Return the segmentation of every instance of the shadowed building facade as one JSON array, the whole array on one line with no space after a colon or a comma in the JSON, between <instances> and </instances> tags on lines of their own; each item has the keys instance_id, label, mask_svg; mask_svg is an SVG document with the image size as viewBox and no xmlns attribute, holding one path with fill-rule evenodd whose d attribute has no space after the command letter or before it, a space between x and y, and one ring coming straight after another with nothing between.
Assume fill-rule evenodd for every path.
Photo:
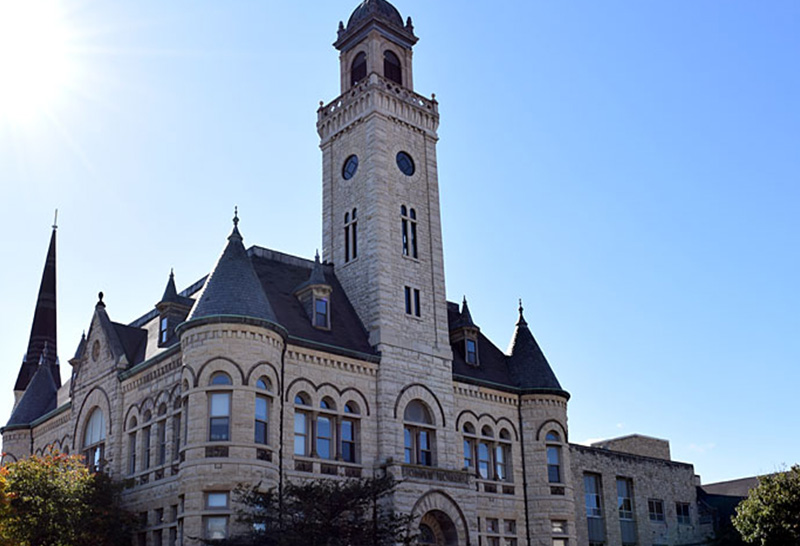
<instances>
[{"instance_id":1,"label":"shadowed building facade","mask_svg":"<svg viewBox=\"0 0 800 546\"><path fill-rule=\"evenodd\" d=\"M507 353L483 335L464 298L460 304L446 299L436 149L439 118L437 101L414 92L412 52L417 39L413 25L385 0L365 0L339 28L335 46L340 52L341 96L319 107L317 127L322 155L323 215L322 255L310 260L244 244L237 213L220 257L208 275L179 292L171 273L164 294L143 316L127 324L112 321L102 294L72 360L71 380L61 387L55 343L55 237L53 233L29 346L15 388L17 404L2 434L7 461L54 448L86 455L89 466L134 484L125 493L125 505L142 516L139 544L198 544L196 537L223 537L237 531L232 491L238 483L262 483L269 488L289 479L365 477L388 471L402 481L392 501L398 510L414 514L422 545L698 544L708 529L700 520L692 465L670 461L667 442L636 436L592 447L569 444L566 393L529 328L520 305Z\"/></svg>"}]
</instances>

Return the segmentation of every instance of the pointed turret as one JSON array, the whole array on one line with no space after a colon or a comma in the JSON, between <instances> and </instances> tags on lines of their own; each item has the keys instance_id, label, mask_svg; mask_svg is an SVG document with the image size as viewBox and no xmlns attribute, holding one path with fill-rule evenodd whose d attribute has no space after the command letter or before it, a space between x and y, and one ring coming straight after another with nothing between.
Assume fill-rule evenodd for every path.
<instances>
[{"instance_id":1,"label":"pointed turret","mask_svg":"<svg viewBox=\"0 0 800 546\"><path fill-rule=\"evenodd\" d=\"M168 346L178 341L173 334L176 326L185 320L194 303L193 299L179 295L176 288L174 277L174 271L171 270L168 282L161 300L155 305L159 313L159 346Z\"/></svg>"},{"instance_id":2,"label":"pointed turret","mask_svg":"<svg viewBox=\"0 0 800 546\"><path fill-rule=\"evenodd\" d=\"M20 396L27 387L36 373L46 344L49 348L44 364L50 368L51 375L57 387L61 385L57 356L56 286L56 227L54 224L38 295L27 351L23 360L14 388L15 393Z\"/></svg>"},{"instance_id":3,"label":"pointed turret","mask_svg":"<svg viewBox=\"0 0 800 546\"><path fill-rule=\"evenodd\" d=\"M460 317L460 327L476 327L471 316L467 301L466 296L463 297L461 312Z\"/></svg>"},{"instance_id":4,"label":"pointed turret","mask_svg":"<svg viewBox=\"0 0 800 546\"><path fill-rule=\"evenodd\" d=\"M45 345L37 367L23 395L13 411L6 426L19 425L27 425L56 408L58 387L52 373L52 366L47 362L53 359L48 356L47 344Z\"/></svg>"},{"instance_id":5,"label":"pointed turret","mask_svg":"<svg viewBox=\"0 0 800 546\"><path fill-rule=\"evenodd\" d=\"M233 219L234 227L227 244L213 270L206 281L200 297L189 316L189 320L212 316L225 315L251 317L277 323L276 317L243 244L243 239L238 229L238 210Z\"/></svg>"},{"instance_id":6,"label":"pointed turret","mask_svg":"<svg viewBox=\"0 0 800 546\"><path fill-rule=\"evenodd\" d=\"M308 279L299 285L295 290L295 295L301 303L312 322L313 327L329 330L331 325L330 320L331 311L330 306L330 296L333 289L330 283L326 279L322 264L320 261L319 252L317 251L314 264Z\"/></svg>"},{"instance_id":7,"label":"pointed turret","mask_svg":"<svg viewBox=\"0 0 800 546\"><path fill-rule=\"evenodd\" d=\"M547 393L561 395L569 399L569 394L563 390L551 367L529 328L523 313L522 301L520 299L519 316L509 349L508 364L510 374L517 387L526 391Z\"/></svg>"}]
</instances>

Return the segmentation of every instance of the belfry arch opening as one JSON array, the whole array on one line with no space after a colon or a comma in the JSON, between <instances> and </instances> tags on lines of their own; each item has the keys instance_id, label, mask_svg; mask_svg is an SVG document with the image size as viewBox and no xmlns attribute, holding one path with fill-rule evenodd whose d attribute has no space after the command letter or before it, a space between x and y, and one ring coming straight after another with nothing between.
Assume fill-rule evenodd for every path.
<instances>
[{"instance_id":1,"label":"belfry arch opening","mask_svg":"<svg viewBox=\"0 0 800 546\"><path fill-rule=\"evenodd\" d=\"M359 52L354 59L351 66L351 86L354 86L366 77L367 73L367 58L365 52Z\"/></svg>"},{"instance_id":2,"label":"belfry arch opening","mask_svg":"<svg viewBox=\"0 0 800 546\"><path fill-rule=\"evenodd\" d=\"M386 50L384 53L384 77L402 86L402 69L400 61L396 54L390 50Z\"/></svg>"}]
</instances>

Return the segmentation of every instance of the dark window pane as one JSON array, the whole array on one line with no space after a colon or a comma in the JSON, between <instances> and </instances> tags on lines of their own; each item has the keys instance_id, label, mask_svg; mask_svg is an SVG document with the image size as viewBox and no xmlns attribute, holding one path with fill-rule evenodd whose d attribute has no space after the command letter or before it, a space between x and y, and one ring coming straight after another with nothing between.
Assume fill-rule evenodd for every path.
<instances>
[{"instance_id":1,"label":"dark window pane","mask_svg":"<svg viewBox=\"0 0 800 546\"><path fill-rule=\"evenodd\" d=\"M356 56L351 66L351 85L354 85L366 77L367 71L367 60L366 56L363 52L359 52Z\"/></svg>"},{"instance_id":2,"label":"dark window pane","mask_svg":"<svg viewBox=\"0 0 800 546\"><path fill-rule=\"evenodd\" d=\"M402 71L399 58L391 51L384 51L384 76L388 79L398 84L402 84Z\"/></svg>"}]
</instances>

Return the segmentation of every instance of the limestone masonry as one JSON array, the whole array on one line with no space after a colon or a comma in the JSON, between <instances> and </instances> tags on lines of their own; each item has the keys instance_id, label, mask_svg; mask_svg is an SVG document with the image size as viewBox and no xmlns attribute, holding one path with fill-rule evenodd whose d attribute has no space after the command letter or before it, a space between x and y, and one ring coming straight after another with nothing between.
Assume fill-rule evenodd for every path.
<instances>
[{"instance_id":1,"label":"limestone masonry","mask_svg":"<svg viewBox=\"0 0 800 546\"><path fill-rule=\"evenodd\" d=\"M239 482L275 487L282 481L337 477L365 477L387 472L403 480L393 500L397 510L414 514L421 544L455 546L680 545L699 544L713 533L712 519L698 496L693 466L670 460L669 442L637 435L584 446L569 443L568 398L525 321L521 305L508 354L483 335L465 300L457 304L446 299L436 150L439 119L437 100L414 93L412 51L417 40L412 22L385 0L365 0L339 28L335 46L341 53L341 95L318 109L317 130L321 140L323 205L323 255L310 260L244 244L237 215L218 262L208 275L179 293L172 275L159 302L131 324L114 323L100 294L87 332L71 361L71 379L61 386L56 343L55 272L56 230L52 235L29 345L15 387L15 408L2 432L5 463L54 448L86 456L89 467L132 482L123 502L142 519L137 545L195 545L198 537L221 538L239 531L232 492Z\"/></svg>"}]
</instances>

